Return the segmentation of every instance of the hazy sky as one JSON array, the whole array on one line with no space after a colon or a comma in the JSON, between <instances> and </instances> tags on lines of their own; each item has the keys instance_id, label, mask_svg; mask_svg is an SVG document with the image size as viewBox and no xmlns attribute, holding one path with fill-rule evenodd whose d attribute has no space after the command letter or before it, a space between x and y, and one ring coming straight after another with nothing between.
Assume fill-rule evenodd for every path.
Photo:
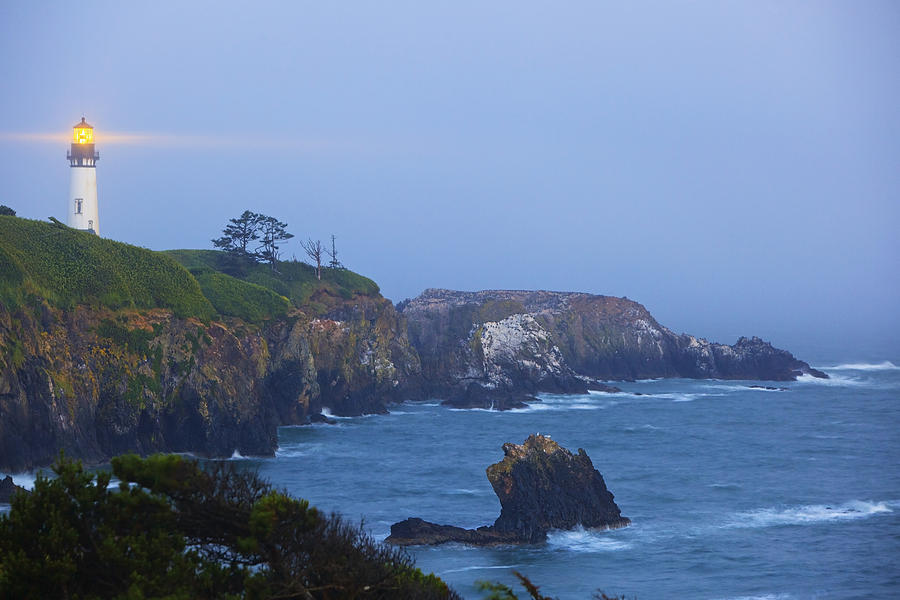
<instances>
[{"instance_id":1,"label":"hazy sky","mask_svg":"<svg viewBox=\"0 0 900 600\"><path fill-rule=\"evenodd\" d=\"M349 267L375 279L395 302L429 287L555 289L626 296L644 303L665 326L726 342L754 333L797 351L852 342L862 354L884 346L896 351L900 329L900 2L862 2L346 2L83 2L0 2L0 201L28 217L65 216L68 190L67 135L83 113L96 128L101 227L105 236L155 249L209 247L227 220L247 208L281 218L298 237L338 238L338 251ZM303 256L294 240L284 254Z\"/></svg>"}]
</instances>

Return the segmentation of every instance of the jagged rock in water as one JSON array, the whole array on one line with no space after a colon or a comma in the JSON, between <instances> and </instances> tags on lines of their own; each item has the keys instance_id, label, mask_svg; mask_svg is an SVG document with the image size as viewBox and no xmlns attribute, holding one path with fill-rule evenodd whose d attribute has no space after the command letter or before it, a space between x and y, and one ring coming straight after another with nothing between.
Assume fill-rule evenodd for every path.
<instances>
[{"instance_id":1,"label":"jagged rock in water","mask_svg":"<svg viewBox=\"0 0 900 600\"><path fill-rule=\"evenodd\" d=\"M550 529L571 529L578 526L590 528L619 528L629 524L630 520L623 517L603 479L583 449L573 454L548 437L532 434L522 445L504 444L505 459L487 468L487 476L501 503L501 513L493 525L470 530L448 525L438 525L414 517L392 525L387 542L400 545L438 544L452 542L480 545L515 543L537 543L543 541Z\"/></svg>"},{"instance_id":2,"label":"jagged rock in water","mask_svg":"<svg viewBox=\"0 0 900 600\"><path fill-rule=\"evenodd\" d=\"M505 459L487 468L487 476L501 503L501 513L493 527L499 532L512 532L531 541L541 541L549 529L571 529L579 525L590 528L601 527L621 527L631 522L622 516L612 493L608 491L602 476L594 467L591 460L582 448L573 454L548 437L533 434L522 445L504 444Z\"/></svg>"},{"instance_id":3,"label":"jagged rock in water","mask_svg":"<svg viewBox=\"0 0 900 600\"><path fill-rule=\"evenodd\" d=\"M391 526L391 535L384 541L398 545L436 545L449 542L454 542L475 545L487 545L520 543L526 541L513 534L496 531L493 527L482 527L472 530L450 525L440 525L428 522L418 518L409 518Z\"/></svg>"},{"instance_id":4,"label":"jagged rock in water","mask_svg":"<svg viewBox=\"0 0 900 600\"><path fill-rule=\"evenodd\" d=\"M0 480L0 503L7 504L11 502L13 496L18 492L30 493L28 490L15 484L11 476L7 475L3 480Z\"/></svg>"}]
</instances>

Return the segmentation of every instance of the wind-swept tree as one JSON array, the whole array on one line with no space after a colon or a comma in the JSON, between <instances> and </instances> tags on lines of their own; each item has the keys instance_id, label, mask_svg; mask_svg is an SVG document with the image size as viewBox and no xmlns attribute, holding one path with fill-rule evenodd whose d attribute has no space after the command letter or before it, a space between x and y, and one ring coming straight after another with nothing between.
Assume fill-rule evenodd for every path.
<instances>
[{"instance_id":1,"label":"wind-swept tree","mask_svg":"<svg viewBox=\"0 0 900 600\"><path fill-rule=\"evenodd\" d=\"M321 280L321 270L322 260L325 250L321 241L319 240L312 240L311 238L300 242L301 246L304 250L309 258L316 264L316 274L318 279Z\"/></svg>"},{"instance_id":2,"label":"wind-swept tree","mask_svg":"<svg viewBox=\"0 0 900 600\"><path fill-rule=\"evenodd\" d=\"M343 269L344 267L342 263L338 259L338 255L336 249L336 245L335 243L336 237L333 233L331 236L331 250L327 252L327 253L330 258L329 264L328 266L333 269Z\"/></svg>"},{"instance_id":3,"label":"wind-swept tree","mask_svg":"<svg viewBox=\"0 0 900 600\"><path fill-rule=\"evenodd\" d=\"M248 210L245 210L240 217L231 219L224 229L222 237L211 240L215 247L230 253L246 257L252 257L252 253L249 247L252 242L259 239L262 220L268 217Z\"/></svg>"},{"instance_id":4,"label":"wind-swept tree","mask_svg":"<svg viewBox=\"0 0 900 600\"><path fill-rule=\"evenodd\" d=\"M257 249L256 256L260 261L269 263L274 270L279 258L279 243L295 237L286 231L287 223L281 222L272 217L260 215L259 228L259 237L261 244Z\"/></svg>"},{"instance_id":5,"label":"wind-swept tree","mask_svg":"<svg viewBox=\"0 0 900 600\"><path fill-rule=\"evenodd\" d=\"M7 216L16 216L16 211L13 209L5 205L0 205L0 215Z\"/></svg>"}]
</instances>

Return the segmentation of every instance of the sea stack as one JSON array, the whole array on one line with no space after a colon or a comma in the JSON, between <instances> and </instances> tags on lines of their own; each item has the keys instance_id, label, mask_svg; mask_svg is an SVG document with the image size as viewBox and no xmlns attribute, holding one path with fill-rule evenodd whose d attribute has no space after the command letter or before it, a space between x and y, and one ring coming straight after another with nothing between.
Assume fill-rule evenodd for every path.
<instances>
[{"instance_id":1,"label":"sea stack","mask_svg":"<svg viewBox=\"0 0 900 600\"><path fill-rule=\"evenodd\" d=\"M455 542L478 545L543 542L551 529L571 529L576 527L613 529L627 526L631 521L622 515L603 479L582 448L575 455L545 435L530 435L522 445L508 443L503 445L505 459L487 468L487 476L501 503L501 513L493 525L470 530L448 525L437 525L414 517L392 525L387 542L399 545L417 545Z\"/></svg>"}]
</instances>

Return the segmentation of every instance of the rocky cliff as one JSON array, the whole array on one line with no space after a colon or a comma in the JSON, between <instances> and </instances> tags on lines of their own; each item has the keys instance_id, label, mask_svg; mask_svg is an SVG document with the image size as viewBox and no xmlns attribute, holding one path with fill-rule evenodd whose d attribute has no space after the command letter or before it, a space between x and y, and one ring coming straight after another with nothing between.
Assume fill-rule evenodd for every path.
<instances>
[{"instance_id":1,"label":"rocky cliff","mask_svg":"<svg viewBox=\"0 0 900 600\"><path fill-rule=\"evenodd\" d=\"M801 373L824 376L784 351L753 337L727 346L673 333L658 324L641 305L624 299L569 293L496 291L472 293L432 290L396 308L379 294L377 283L346 269L316 269L297 260L267 264L209 249L154 252L62 226L0 215L0 470L18 470L51 463L60 450L93 463L123 452L190 452L212 456L274 453L278 425L310 422L326 407L340 416L385 411L387 403L431 395L464 406L514 407L538 392L583 392L590 388L613 390L597 380L680 376L787 380Z\"/></svg>"},{"instance_id":2,"label":"rocky cliff","mask_svg":"<svg viewBox=\"0 0 900 600\"><path fill-rule=\"evenodd\" d=\"M589 528L617 528L629 525L631 520L622 516L600 473L594 467L591 460L582 449L573 454L548 437L541 435L531 435L520 445L509 443L503 445L504 459L486 468L487 476L501 503L501 513L493 525L471 530L453 526L432 524L416 517L392 525L387 542L402 545L438 544L448 542L457 542L478 545L509 543L536 543L544 541L551 529L572 529L578 526Z\"/></svg>"},{"instance_id":3,"label":"rocky cliff","mask_svg":"<svg viewBox=\"0 0 900 600\"><path fill-rule=\"evenodd\" d=\"M0 470L13 471L50 464L61 450L88 461L102 461L122 452L190 452L211 456L231 456L235 450L243 454L272 455L276 447L278 425L306 423L324 407L339 415L385 412L387 402L405 399L417 389L419 363L392 304L380 296L316 297L327 310L313 317L298 309L285 317L254 325L235 318L208 319L182 318L165 309L111 309L83 306L61 309L35 298L33 305L11 309L0 303Z\"/></svg>"},{"instance_id":4,"label":"rocky cliff","mask_svg":"<svg viewBox=\"0 0 900 600\"><path fill-rule=\"evenodd\" d=\"M431 288L418 297L397 306L407 320L410 338L420 357L424 376L437 396L441 390L455 403L465 405L495 405L507 398L514 403L536 391L555 392L578 391L598 380L626 380L666 377L778 380L792 380L802 374L826 377L804 362L758 338L741 338L732 346L717 344L685 334L676 334L659 324L642 305L628 299L577 293L496 290L471 293Z\"/></svg>"}]
</instances>

